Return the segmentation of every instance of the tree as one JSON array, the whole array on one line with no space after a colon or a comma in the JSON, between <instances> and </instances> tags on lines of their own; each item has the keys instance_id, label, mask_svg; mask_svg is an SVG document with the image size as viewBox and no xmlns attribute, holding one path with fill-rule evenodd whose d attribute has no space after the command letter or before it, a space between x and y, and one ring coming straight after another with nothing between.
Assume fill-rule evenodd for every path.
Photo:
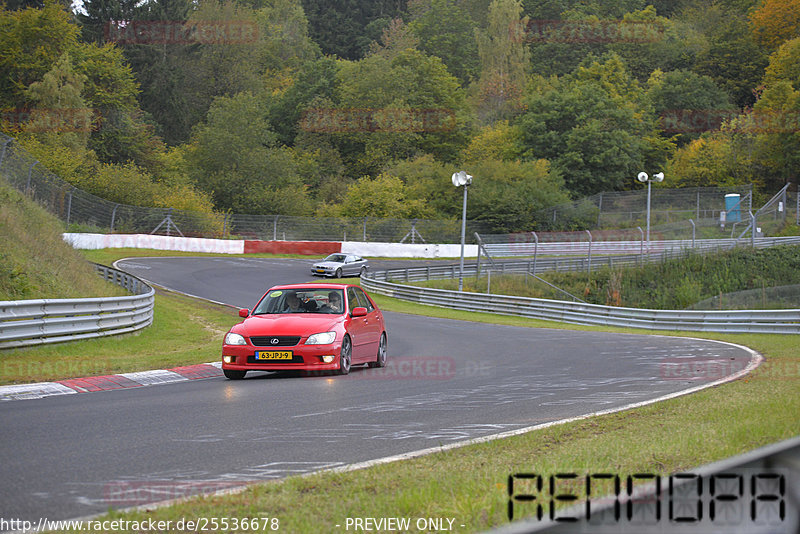
<instances>
[{"instance_id":1,"label":"tree","mask_svg":"<svg viewBox=\"0 0 800 534\"><path fill-rule=\"evenodd\" d=\"M467 216L471 220L483 222L490 226L492 232L500 233L536 230L543 221L538 220L539 212L548 207L570 201L559 173L553 171L546 160L526 161L528 162L487 160L473 163L469 166L471 174L476 177L471 186Z\"/></svg>"},{"instance_id":2,"label":"tree","mask_svg":"<svg viewBox=\"0 0 800 534\"><path fill-rule=\"evenodd\" d=\"M187 66L183 59L187 43L180 36L175 40L166 35L162 36L158 29L162 23L173 32L188 20L191 7L189 0L152 0L136 7L134 21L153 29L140 36L136 36L133 44L123 44L123 51L134 72L141 89L139 100L142 109L151 115L158 125L158 133L169 146L187 140L191 128L189 107L184 90L185 76Z\"/></svg>"},{"instance_id":3,"label":"tree","mask_svg":"<svg viewBox=\"0 0 800 534\"><path fill-rule=\"evenodd\" d=\"M637 82L629 76L619 56L611 55L603 62L589 61L561 80L550 90L543 93L531 93L527 99L527 109L518 122L522 135L522 143L527 149L525 155L528 160L545 159L551 161L554 171L563 176L569 190L574 196L587 196L601 191L630 189L636 174L644 168L650 169L662 166L673 147L671 143L658 135L656 121Z\"/></svg>"},{"instance_id":4,"label":"tree","mask_svg":"<svg viewBox=\"0 0 800 534\"><path fill-rule=\"evenodd\" d=\"M457 170L465 170L475 177L468 196L468 219L483 221L497 232L528 231L538 227L537 217L540 210L569 201L569 196L559 175L551 169L549 163L543 160L527 162L484 159L464 162L458 166L438 162L428 154L411 159L399 161L388 168L384 174L399 178L405 186L405 197L407 202L417 200L423 202L433 217L445 219L460 219L463 192L451 184L450 176Z\"/></svg>"},{"instance_id":5,"label":"tree","mask_svg":"<svg viewBox=\"0 0 800 534\"><path fill-rule=\"evenodd\" d=\"M382 55L373 55L357 62L343 62L338 71L338 100L336 109L318 109L318 117L329 122L332 142L336 145L346 165L355 176L377 176L389 162L428 152L443 161L452 161L463 147L466 141L463 113L465 106L464 94L457 80L449 73L440 59L415 50L406 50L390 60Z\"/></svg>"},{"instance_id":6,"label":"tree","mask_svg":"<svg viewBox=\"0 0 800 534\"><path fill-rule=\"evenodd\" d=\"M364 177L349 187L343 201L338 207L337 211L340 216L347 217L406 218L424 218L430 216L423 199L411 199L407 197L405 185L399 178L385 174L381 174L375 178Z\"/></svg>"},{"instance_id":7,"label":"tree","mask_svg":"<svg viewBox=\"0 0 800 534\"><path fill-rule=\"evenodd\" d=\"M761 44L770 50L775 50L783 43L788 40L800 37L800 0L764 0L750 13L750 23L754 37Z\"/></svg>"},{"instance_id":8,"label":"tree","mask_svg":"<svg viewBox=\"0 0 800 534\"><path fill-rule=\"evenodd\" d=\"M125 21L132 21L137 19L137 0L83 0L82 5L83 9L76 12L75 16L80 24L81 34L85 41L100 44L107 42L110 37L109 33L113 25Z\"/></svg>"},{"instance_id":9,"label":"tree","mask_svg":"<svg viewBox=\"0 0 800 534\"><path fill-rule=\"evenodd\" d=\"M478 77L479 69L479 61L477 43L475 37L476 25L466 10L454 0L432 0L423 8L417 3L417 13L409 5L413 19L408 25L420 41L418 48L427 54L441 58L450 73L454 75L465 86Z\"/></svg>"},{"instance_id":10,"label":"tree","mask_svg":"<svg viewBox=\"0 0 800 534\"><path fill-rule=\"evenodd\" d=\"M509 125L508 121L500 121L492 125L483 127L471 140L469 144L462 153L462 157L465 162L479 162L485 160L491 160L506 161L520 159L522 148L520 140L521 133L518 127Z\"/></svg>"},{"instance_id":11,"label":"tree","mask_svg":"<svg viewBox=\"0 0 800 534\"><path fill-rule=\"evenodd\" d=\"M241 36L230 42L197 42L181 48L176 60L192 67L185 70L182 79L182 90L186 104L185 111L187 118L183 124L180 139L188 138L190 128L204 119L214 99L220 96L231 96L244 91L256 91L263 83L264 67L258 45L265 31L261 31L255 10L238 5L232 1L219 2L203 2L190 14L187 24L198 28L220 26L240 29Z\"/></svg>"},{"instance_id":12,"label":"tree","mask_svg":"<svg viewBox=\"0 0 800 534\"><path fill-rule=\"evenodd\" d=\"M609 51L619 54L625 62L631 75L641 81L645 81L654 70L672 71L692 68L695 64L697 53L706 44L703 36L691 26L679 23L657 14L656 9L651 5L641 10L625 14L620 22L616 24L620 37L612 39L608 46Z\"/></svg>"},{"instance_id":13,"label":"tree","mask_svg":"<svg viewBox=\"0 0 800 534\"><path fill-rule=\"evenodd\" d=\"M800 162L800 129L798 125L800 114L800 37L785 42L770 58L770 63L766 70L763 90L751 113L742 119L742 129L749 129L755 133L754 159L765 168L765 185L771 189L776 189L791 181L797 181Z\"/></svg>"},{"instance_id":14,"label":"tree","mask_svg":"<svg viewBox=\"0 0 800 534\"><path fill-rule=\"evenodd\" d=\"M258 48L262 71L271 76L285 76L295 73L304 62L314 60L320 56L319 46L311 39L309 31L309 22L303 10L296 0L273 0L256 12L260 37Z\"/></svg>"},{"instance_id":15,"label":"tree","mask_svg":"<svg viewBox=\"0 0 800 534\"><path fill-rule=\"evenodd\" d=\"M404 23L402 19L397 18L390 21L383 31L379 41L374 41L370 44L369 51L369 55L381 55L391 60L407 49L416 49L419 43L419 39L411 30L408 25Z\"/></svg>"},{"instance_id":16,"label":"tree","mask_svg":"<svg viewBox=\"0 0 800 534\"><path fill-rule=\"evenodd\" d=\"M98 45L94 43L77 43L71 50L75 71L85 76L83 94L88 106L97 114L97 120L89 138L89 146L103 163L121 163L132 162L154 174L158 174L164 149L163 143L154 133L153 127L146 122L138 103L139 87L135 80L132 70L125 60L121 49L112 44Z\"/></svg>"},{"instance_id":17,"label":"tree","mask_svg":"<svg viewBox=\"0 0 800 534\"><path fill-rule=\"evenodd\" d=\"M77 41L78 33L77 27L70 23L68 14L62 6L52 0L48 0L41 9L29 7L15 11L0 10L0 55L0 109L22 107L25 102L23 94L31 83L41 80L63 54L70 51Z\"/></svg>"},{"instance_id":18,"label":"tree","mask_svg":"<svg viewBox=\"0 0 800 534\"><path fill-rule=\"evenodd\" d=\"M655 114L661 118L661 125L667 136L675 135L677 144L681 146L691 140L698 138L702 131L697 131L697 124L693 122L688 124L680 120L683 117L706 118L705 124L711 129L716 129L723 119L733 115L735 108L731 103L727 94L719 88L711 78L688 71L679 70L665 73L657 69L647 82L647 96L652 104Z\"/></svg>"},{"instance_id":19,"label":"tree","mask_svg":"<svg viewBox=\"0 0 800 534\"><path fill-rule=\"evenodd\" d=\"M754 91L759 84L768 61L764 50L755 42L744 15L728 9L721 11L717 25L709 31L707 47L698 53L696 64L692 69L699 74L710 77L717 85L728 93L732 102L740 108L752 106L755 101Z\"/></svg>"},{"instance_id":20,"label":"tree","mask_svg":"<svg viewBox=\"0 0 800 534\"><path fill-rule=\"evenodd\" d=\"M524 32L528 19L522 16L523 8L520 0L493 0L489 8L489 22L487 30L476 33L481 66L480 78L478 84L479 115L487 123L512 116L519 108L530 56L524 41Z\"/></svg>"},{"instance_id":21,"label":"tree","mask_svg":"<svg viewBox=\"0 0 800 534\"><path fill-rule=\"evenodd\" d=\"M336 56L343 59L356 60L366 55L372 42L378 40L383 30L391 20L404 17L406 8L406 0L302 0L302 6L309 22L311 33L324 54Z\"/></svg>"},{"instance_id":22,"label":"tree","mask_svg":"<svg viewBox=\"0 0 800 534\"><path fill-rule=\"evenodd\" d=\"M746 171L749 162L741 161L743 154L738 156L733 140L730 136L719 133L706 135L689 143L677 151L667 166L666 173L670 176L674 187L712 187L742 185L750 181L750 173Z\"/></svg>"},{"instance_id":23,"label":"tree","mask_svg":"<svg viewBox=\"0 0 800 534\"><path fill-rule=\"evenodd\" d=\"M308 215L310 207L305 186L301 183L291 151L280 146L267 120L269 101L265 96L251 93L241 93L230 97L218 97L211 106L206 121L195 128L191 142L186 148L185 158L190 175L197 185L212 196L216 208L242 213Z\"/></svg>"},{"instance_id":24,"label":"tree","mask_svg":"<svg viewBox=\"0 0 800 534\"><path fill-rule=\"evenodd\" d=\"M293 78L290 86L275 99L269 110L270 123L278 135L281 143L287 146L293 146L303 114L315 99L324 99L330 103L335 97L338 86L338 75L339 65L336 60L329 57L322 57L303 63Z\"/></svg>"}]
</instances>

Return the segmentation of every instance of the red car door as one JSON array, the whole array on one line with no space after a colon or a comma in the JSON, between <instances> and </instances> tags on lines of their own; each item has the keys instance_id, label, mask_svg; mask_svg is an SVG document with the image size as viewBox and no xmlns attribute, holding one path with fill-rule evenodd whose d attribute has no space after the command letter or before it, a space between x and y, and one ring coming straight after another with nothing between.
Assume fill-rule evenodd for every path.
<instances>
[{"instance_id":1,"label":"red car door","mask_svg":"<svg viewBox=\"0 0 800 534\"><path fill-rule=\"evenodd\" d=\"M348 309L351 314L353 309L357 307L367 308L367 315L360 317L351 317L349 330L353 346L352 363L362 363L373 360L377 353L382 326L375 309L360 289L355 287L349 287L347 291Z\"/></svg>"}]
</instances>

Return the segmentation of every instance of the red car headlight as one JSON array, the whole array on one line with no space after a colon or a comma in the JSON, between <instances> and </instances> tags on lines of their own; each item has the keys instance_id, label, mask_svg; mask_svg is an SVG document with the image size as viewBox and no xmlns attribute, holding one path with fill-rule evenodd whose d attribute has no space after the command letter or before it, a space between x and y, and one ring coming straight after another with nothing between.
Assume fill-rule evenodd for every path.
<instances>
[{"instance_id":1,"label":"red car headlight","mask_svg":"<svg viewBox=\"0 0 800 534\"><path fill-rule=\"evenodd\" d=\"M332 331L314 334L310 335L305 343L307 345L323 345L332 344L335 340L336 336L336 332Z\"/></svg>"},{"instance_id":2,"label":"red car headlight","mask_svg":"<svg viewBox=\"0 0 800 534\"><path fill-rule=\"evenodd\" d=\"M229 345L246 345L246 340L242 335L232 332L228 332L225 337L224 344Z\"/></svg>"}]
</instances>

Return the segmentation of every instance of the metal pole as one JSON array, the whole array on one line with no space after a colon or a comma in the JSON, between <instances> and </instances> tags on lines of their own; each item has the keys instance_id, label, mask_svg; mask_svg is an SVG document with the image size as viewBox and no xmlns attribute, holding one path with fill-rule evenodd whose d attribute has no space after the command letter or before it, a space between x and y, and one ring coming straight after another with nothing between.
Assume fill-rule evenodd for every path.
<instances>
[{"instance_id":1,"label":"metal pole","mask_svg":"<svg viewBox=\"0 0 800 534\"><path fill-rule=\"evenodd\" d=\"M10 138L3 143L2 151L0 154L0 164L1 166L5 155L7 145L13 140Z\"/></svg>"},{"instance_id":2,"label":"metal pole","mask_svg":"<svg viewBox=\"0 0 800 534\"><path fill-rule=\"evenodd\" d=\"M71 190L68 194L68 201L67 210L66 221L66 225L69 225L70 221L71 211L72 195Z\"/></svg>"},{"instance_id":3,"label":"metal pole","mask_svg":"<svg viewBox=\"0 0 800 534\"><path fill-rule=\"evenodd\" d=\"M647 232L646 241L647 239L647 250L649 254L650 248L650 217L651 195L651 181L648 177L647 200L647 212L646 216Z\"/></svg>"},{"instance_id":4,"label":"metal pole","mask_svg":"<svg viewBox=\"0 0 800 534\"><path fill-rule=\"evenodd\" d=\"M598 212L597 223L596 223L599 229L600 227L600 220L602 212L602 211L603 192L599 193Z\"/></svg>"},{"instance_id":5,"label":"metal pole","mask_svg":"<svg viewBox=\"0 0 800 534\"><path fill-rule=\"evenodd\" d=\"M460 265L459 278L459 286L458 288L459 292L463 291L463 272L464 258L465 238L466 220L467 198L467 192L468 184L464 184L464 193L462 213L461 243Z\"/></svg>"},{"instance_id":6,"label":"metal pole","mask_svg":"<svg viewBox=\"0 0 800 534\"><path fill-rule=\"evenodd\" d=\"M30 165L27 183L25 192L26 196L30 191L31 183L32 171L34 166L39 163L37 159L31 166Z\"/></svg>"},{"instance_id":7,"label":"metal pole","mask_svg":"<svg viewBox=\"0 0 800 534\"><path fill-rule=\"evenodd\" d=\"M538 235L534 232L530 232L533 234L535 241L534 255L533 264L533 272L534 276L536 274L537 262L538 246L539 242Z\"/></svg>"},{"instance_id":8,"label":"metal pole","mask_svg":"<svg viewBox=\"0 0 800 534\"><path fill-rule=\"evenodd\" d=\"M641 236L640 247L640 258L643 258L644 237L644 233L641 228L642 227L637 227L637 228L640 232Z\"/></svg>"},{"instance_id":9,"label":"metal pole","mask_svg":"<svg viewBox=\"0 0 800 534\"><path fill-rule=\"evenodd\" d=\"M691 219L689 219L689 221L692 225L692 249L696 248L695 247L695 244L696 228L694 221Z\"/></svg>"},{"instance_id":10,"label":"metal pole","mask_svg":"<svg viewBox=\"0 0 800 534\"><path fill-rule=\"evenodd\" d=\"M591 274L591 260L592 238L591 231L587 230L586 231L589 236L588 258L587 259L587 272Z\"/></svg>"},{"instance_id":11,"label":"metal pole","mask_svg":"<svg viewBox=\"0 0 800 534\"><path fill-rule=\"evenodd\" d=\"M113 233L114 229L115 217L117 209L119 206L119 204L115 204L114 208L112 212L110 228L110 232Z\"/></svg>"},{"instance_id":12,"label":"metal pole","mask_svg":"<svg viewBox=\"0 0 800 534\"><path fill-rule=\"evenodd\" d=\"M697 200L696 217L699 218L700 218L700 193L698 190L697 195Z\"/></svg>"}]
</instances>

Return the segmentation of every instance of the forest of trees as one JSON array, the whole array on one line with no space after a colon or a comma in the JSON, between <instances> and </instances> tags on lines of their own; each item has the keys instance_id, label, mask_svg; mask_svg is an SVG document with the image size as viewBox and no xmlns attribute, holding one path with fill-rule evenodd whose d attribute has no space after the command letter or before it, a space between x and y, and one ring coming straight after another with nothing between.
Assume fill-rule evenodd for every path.
<instances>
[{"instance_id":1,"label":"forest of trees","mask_svg":"<svg viewBox=\"0 0 800 534\"><path fill-rule=\"evenodd\" d=\"M800 0L86 0L70 7L56 0L7 0L0 13L0 128L36 156L43 165L75 185L110 200L128 204L233 213L426 218L460 217L460 193L450 183L450 174L463 169L476 177L469 196L468 219L486 222L499 231L536 230L538 210L595 193L641 188L634 178L640 170L667 174L663 187L753 185L769 193L797 179L800 160Z\"/></svg>"}]
</instances>

